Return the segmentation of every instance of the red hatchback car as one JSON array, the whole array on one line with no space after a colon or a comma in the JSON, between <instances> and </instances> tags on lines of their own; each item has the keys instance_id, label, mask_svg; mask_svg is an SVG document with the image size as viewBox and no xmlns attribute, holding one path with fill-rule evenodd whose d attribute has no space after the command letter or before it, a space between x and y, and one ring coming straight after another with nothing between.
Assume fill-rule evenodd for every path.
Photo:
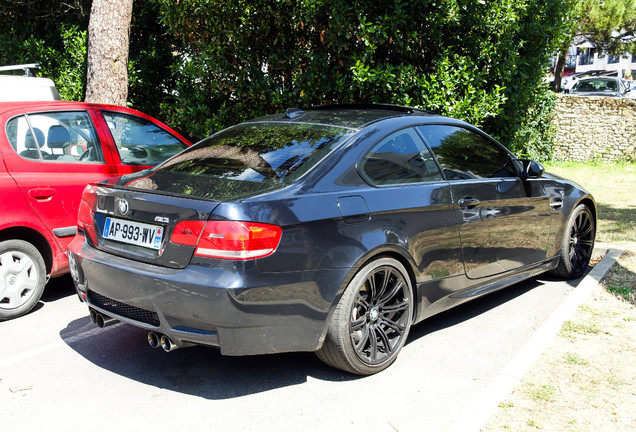
<instances>
[{"instance_id":1,"label":"red hatchback car","mask_svg":"<svg viewBox=\"0 0 636 432\"><path fill-rule=\"evenodd\" d=\"M122 107L74 102L53 101L49 102L4 102L0 104L0 320L14 318L29 312L37 303L49 278L65 274L70 269L65 250L75 235L78 210L83 190L87 183L141 170L157 164L192 144L188 140L161 122L138 111Z\"/></svg>"}]
</instances>

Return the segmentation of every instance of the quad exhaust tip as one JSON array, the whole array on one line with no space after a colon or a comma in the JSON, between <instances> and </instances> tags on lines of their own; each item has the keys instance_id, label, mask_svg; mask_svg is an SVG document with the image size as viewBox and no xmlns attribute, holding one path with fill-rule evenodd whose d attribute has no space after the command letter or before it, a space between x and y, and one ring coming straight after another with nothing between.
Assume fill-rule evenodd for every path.
<instances>
[{"instance_id":1,"label":"quad exhaust tip","mask_svg":"<svg viewBox=\"0 0 636 432\"><path fill-rule=\"evenodd\" d=\"M153 348L157 348L161 347L165 352L170 352L180 348L168 336L156 333L152 331L148 333L147 338L149 345ZM98 327L103 328L108 326L117 322L116 319L102 314L94 309L89 309L89 317L92 323L96 324Z\"/></svg>"},{"instance_id":2,"label":"quad exhaust tip","mask_svg":"<svg viewBox=\"0 0 636 432\"><path fill-rule=\"evenodd\" d=\"M168 336L164 335L162 335L160 339L161 346L165 352L170 352L177 349L178 347Z\"/></svg>"},{"instance_id":3,"label":"quad exhaust tip","mask_svg":"<svg viewBox=\"0 0 636 432\"><path fill-rule=\"evenodd\" d=\"M155 333L151 331L148 334L147 338L149 345L153 348L157 348L161 347L165 352L170 352L175 350L179 348L168 336Z\"/></svg>"},{"instance_id":4,"label":"quad exhaust tip","mask_svg":"<svg viewBox=\"0 0 636 432\"><path fill-rule=\"evenodd\" d=\"M103 328L113 324L117 322L117 319L102 314L94 309L90 309L89 314L90 319L92 323L96 324L98 327Z\"/></svg>"},{"instance_id":5,"label":"quad exhaust tip","mask_svg":"<svg viewBox=\"0 0 636 432\"><path fill-rule=\"evenodd\" d=\"M154 332L149 332L147 337L149 345L153 348L158 348L160 345L160 336L158 335Z\"/></svg>"}]
</instances>

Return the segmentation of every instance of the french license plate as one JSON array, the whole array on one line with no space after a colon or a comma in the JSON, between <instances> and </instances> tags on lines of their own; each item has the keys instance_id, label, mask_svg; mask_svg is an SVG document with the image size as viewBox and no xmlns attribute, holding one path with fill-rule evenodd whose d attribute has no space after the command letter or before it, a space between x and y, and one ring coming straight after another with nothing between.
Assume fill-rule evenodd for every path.
<instances>
[{"instance_id":1,"label":"french license plate","mask_svg":"<svg viewBox=\"0 0 636 432\"><path fill-rule=\"evenodd\" d=\"M124 220L115 218L107 217L102 234L104 238L121 242L158 250L161 246L164 230L162 226Z\"/></svg>"}]
</instances>

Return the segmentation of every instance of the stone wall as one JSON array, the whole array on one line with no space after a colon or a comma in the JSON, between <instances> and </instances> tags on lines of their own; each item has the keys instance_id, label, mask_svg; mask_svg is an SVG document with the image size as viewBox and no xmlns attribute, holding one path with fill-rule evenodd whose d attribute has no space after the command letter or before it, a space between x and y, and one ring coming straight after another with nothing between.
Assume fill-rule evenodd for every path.
<instances>
[{"instance_id":1,"label":"stone wall","mask_svg":"<svg viewBox=\"0 0 636 432\"><path fill-rule=\"evenodd\" d=\"M593 159L610 160L623 160L636 161L636 99L627 98L595 97L576 96L560 94L557 99L556 114L554 120L557 130L553 158L557 160L576 161L588 161Z\"/></svg>"}]
</instances>

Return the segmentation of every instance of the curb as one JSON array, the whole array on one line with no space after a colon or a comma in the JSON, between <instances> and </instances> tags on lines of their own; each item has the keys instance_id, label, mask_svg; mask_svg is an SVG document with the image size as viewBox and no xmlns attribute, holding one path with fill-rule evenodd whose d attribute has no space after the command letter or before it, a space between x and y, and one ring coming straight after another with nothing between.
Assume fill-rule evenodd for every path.
<instances>
[{"instance_id":1,"label":"curb","mask_svg":"<svg viewBox=\"0 0 636 432\"><path fill-rule=\"evenodd\" d=\"M603 277L624 251L623 248L598 245L593 254L607 250L605 255L582 280L563 302L538 329L535 333L499 373L482 393L478 395L467 411L446 430L452 432L480 431L487 423L496 410L499 403L510 395L523 376L530 368L554 339L562 327L563 323L570 318L580 305L585 302L596 288Z\"/></svg>"}]
</instances>

